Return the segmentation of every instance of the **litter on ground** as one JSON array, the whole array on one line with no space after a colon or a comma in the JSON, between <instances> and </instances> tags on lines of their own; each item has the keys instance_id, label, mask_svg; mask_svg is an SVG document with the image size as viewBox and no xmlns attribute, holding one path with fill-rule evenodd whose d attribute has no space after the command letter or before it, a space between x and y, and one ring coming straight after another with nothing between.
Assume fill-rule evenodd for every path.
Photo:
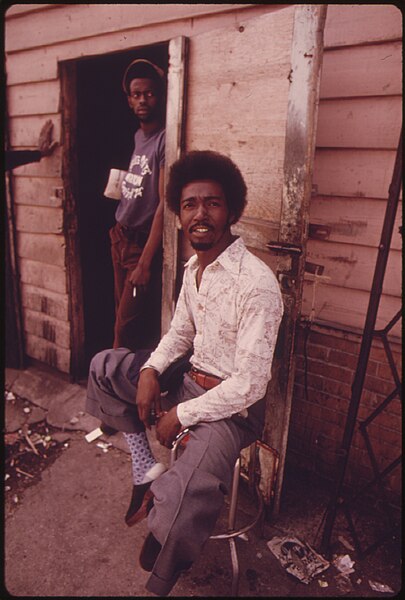
<instances>
[{"instance_id":1,"label":"litter on ground","mask_svg":"<svg viewBox=\"0 0 405 600\"><path fill-rule=\"evenodd\" d=\"M91 442L100 437L103 433L100 427L97 428L85 435L85 440L90 443Z\"/></svg>"},{"instance_id":2,"label":"litter on ground","mask_svg":"<svg viewBox=\"0 0 405 600\"><path fill-rule=\"evenodd\" d=\"M320 555L308 544L294 537L275 537L266 543L270 550L276 557L287 572L299 579L303 583L308 584L315 576L324 571L330 566L330 563Z\"/></svg>"},{"instance_id":3,"label":"litter on ground","mask_svg":"<svg viewBox=\"0 0 405 600\"><path fill-rule=\"evenodd\" d=\"M393 591L390 586L387 585L379 582L374 581L369 579L368 582L372 590L375 591L385 593L393 593Z\"/></svg>"},{"instance_id":4,"label":"litter on ground","mask_svg":"<svg viewBox=\"0 0 405 600\"><path fill-rule=\"evenodd\" d=\"M111 447L111 443L99 442L95 445L97 445L97 447L101 448L103 452L107 453L110 447Z\"/></svg>"},{"instance_id":5,"label":"litter on ground","mask_svg":"<svg viewBox=\"0 0 405 600\"><path fill-rule=\"evenodd\" d=\"M353 587L351 582L350 575L343 573L339 573L341 574L336 575L334 579L335 579L336 585L340 592L345 595L350 593L353 591Z\"/></svg>"},{"instance_id":6,"label":"litter on ground","mask_svg":"<svg viewBox=\"0 0 405 600\"><path fill-rule=\"evenodd\" d=\"M339 534L338 539L348 550L354 551L355 549L351 543L343 536Z\"/></svg>"},{"instance_id":7,"label":"litter on ground","mask_svg":"<svg viewBox=\"0 0 405 600\"><path fill-rule=\"evenodd\" d=\"M332 563L340 572L341 573L347 575L354 572L353 565L354 567L355 562L351 560L350 556L346 554L347 555L342 555L336 556L332 562Z\"/></svg>"}]
</instances>

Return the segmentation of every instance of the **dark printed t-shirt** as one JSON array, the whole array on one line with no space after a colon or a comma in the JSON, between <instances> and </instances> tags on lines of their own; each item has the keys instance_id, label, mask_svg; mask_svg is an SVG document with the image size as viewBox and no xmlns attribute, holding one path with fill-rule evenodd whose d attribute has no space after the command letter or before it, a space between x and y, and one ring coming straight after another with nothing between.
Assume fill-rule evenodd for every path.
<instances>
[{"instance_id":1,"label":"dark printed t-shirt","mask_svg":"<svg viewBox=\"0 0 405 600\"><path fill-rule=\"evenodd\" d=\"M143 229L150 226L159 201L159 171L164 166L165 156L165 129L163 128L151 134L147 135L139 128L135 134L135 146L128 171L123 181L121 189L121 199L115 214L116 220L123 225L135 229Z\"/></svg>"}]
</instances>

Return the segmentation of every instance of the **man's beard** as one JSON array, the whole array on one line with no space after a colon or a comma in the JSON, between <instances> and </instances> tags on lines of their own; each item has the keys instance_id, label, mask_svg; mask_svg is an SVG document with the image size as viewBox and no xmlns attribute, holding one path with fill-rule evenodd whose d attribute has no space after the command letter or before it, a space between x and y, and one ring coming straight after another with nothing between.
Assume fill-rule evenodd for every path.
<instances>
[{"instance_id":1,"label":"man's beard","mask_svg":"<svg viewBox=\"0 0 405 600\"><path fill-rule=\"evenodd\" d=\"M138 115L136 114L137 119L138 117L139 122L146 123L152 122L158 119L158 115L157 111L152 111L146 114Z\"/></svg>"},{"instance_id":2,"label":"man's beard","mask_svg":"<svg viewBox=\"0 0 405 600\"><path fill-rule=\"evenodd\" d=\"M214 245L213 242L196 242L190 241L191 245L194 250L202 251L206 251L211 249L213 246Z\"/></svg>"}]
</instances>

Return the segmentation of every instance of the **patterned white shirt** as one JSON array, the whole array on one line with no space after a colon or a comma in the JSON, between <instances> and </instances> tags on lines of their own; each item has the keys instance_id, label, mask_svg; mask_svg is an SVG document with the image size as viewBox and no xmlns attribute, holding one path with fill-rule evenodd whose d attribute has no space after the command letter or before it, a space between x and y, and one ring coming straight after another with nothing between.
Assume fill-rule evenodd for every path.
<instances>
[{"instance_id":1,"label":"patterned white shirt","mask_svg":"<svg viewBox=\"0 0 405 600\"><path fill-rule=\"evenodd\" d=\"M283 309L282 297L276 277L268 266L248 250L241 238L238 238L204 269L199 289L196 282L198 263L196 254L190 258L185 267L183 283L172 322L169 330L143 367L152 367L160 373L194 346L193 354L190 361L195 368L225 380L214 388L193 399L183 402L177 406L177 416L183 427L187 427L202 421L216 421L238 413L246 417L248 407L263 397L270 379L273 356Z\"/></svg>"}]
</instances>

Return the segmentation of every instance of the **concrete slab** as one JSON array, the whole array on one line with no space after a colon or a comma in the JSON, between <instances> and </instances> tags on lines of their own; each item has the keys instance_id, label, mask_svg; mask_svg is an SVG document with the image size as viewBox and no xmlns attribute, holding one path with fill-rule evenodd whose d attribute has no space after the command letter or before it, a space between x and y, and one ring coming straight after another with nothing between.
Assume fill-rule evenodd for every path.
<instances>
[{"instance_id":1,"label":"concrete slab","mask_svg":"<svg viewBox=\"0 0 405 600\"><path fill-rule=\"evenodd\" d=\"M9 398L5 400L5 428L7 433L11 433L19 430L26 424L32 425L32 424L37 423L45 419L46 415L46 411L39 407L35 406L19 397Z\"/></svg>"},{"instance_id":2,"label":"concrete slab","mask_svg":"<svg viewBox=\"0 0 405 600\"><path fill-rule=\"evenodd\" d=\"M11 433L17 431L22 428L24 424L27 420L27 415L23 412L24 405L24 401L18 397L14 399L6 400L5 403L5 427L7 433Z\"/></svg>"},{"instance_id":3,"label":"concrete slab","mask_svg":"<svg viewBox=\"0 0 405 600\"><path fill-rule=\"evenodd\" d=\"M64 429L77 429L77 426L81 417L85 416L85 406L86 390L78 386L72 386L72 393L61 399L62 398L58 395L53 396L49 401L48 405L47 420L50 425Z\"/></svg>"},{"instance_id":4,"label":"concrete slab","mask_svg":"<svg viewBox=\"0 0 405 600\"><path fill-rule=\"evenodd\" d=\"M19 369L6 368L4 374L5 384L5 388L6 390L10 390L16 379L20 376L21 372Z\"/></svg>"},{"instance_id":5,"label":"concrete slab","mask_svg":"<svg viewBox=\"0 0 405 600\"><path fill-rule=\"evenodd\" d=\"M15 596L44 597L153 597L144 587L149 575L138 566L139 553L147 533L146 520L129 529L123 521L131 491L131 464L128 455L113 449L105 453L93 443L88 445L79 432L72 432L68 448L42 475L41 481L25 491L16 510L5 518L5 582L8 592ZM199 596L225 597L230 595L231 583L231 569L228 542L209 541L201 557L189 572L181 577L170 595L180 597ZM273 592L280 588L270 578L276 562L265 546L265 540L258 541L253 532L247 541L238 541L241 570L241 595L256 596L257 591L262 595L279 595L270 591L273 584ZM284 574L280 569L282 588L288 589ZM223 518L218 528L225 527Z\"/></svg>"},{"instance_id":6,"label":"concrete slab","mask_svg":"<svg viewBox=\"0 0 405 600\"><path fill-rule=\"evenodd\" d=\"M34 425L32 424L38 423L44 420L47 414L45 410L38 406L34 406L31 411L28 415L27 422L30 425Z\"/></svg>"},{"instance_id":7,"label":"concrete slab","mask_svg":"<svg viewBox=\"0 0 405 600\"><path fill-rule=\"evenodd\" d=\"M123 519L129 500L130 465L129 458L116 449L105 453L95 445L87 444L80 434L76 432L68 448L58 460L42 474L42 479L37 485L26 490L21 504L13 514L7 518L5 532L5 581L8 592L14 596L53 597L145 596L144 585L147 575L136 565L136 555L146 535L146 524L142 523L131 530L126 526Z\"/></svg>"},{"instance_id":8,"label":"concrete slab","mask_svg":"<svg viewBox=\"0 0 405 600\"><path fill-rule=\"evenodd\" d=\"M94 443L88 444L80 432L71 432L71 439L60 457L43 472L39 483L26 489L14 511L5 516L5 584L9 595L28 597L153 597L144 587L149 575L138 566L139 551L148 532L145 520L129 529L125 524L124 517L131 492L131 465L129 456L115 449L104 452ZM245 540L237 540L240 569L239 597L338 597L342 596L369 597L382 595L371 590L368 582L369 578L389 584L398 592L397 578L387 567L389 559L381 560L381 555L360 561L351 553L355 561L355 572L351 577L351 593L343 592L337 584L338 571L332 566L306 586L286 572L267 547L267 541L273 537L292 533L311 544L314 538L309 532L319 525L326 498L317 494L316 486L299 489L294 485L289 491L282 512L275 522L266 524L262 538L252 531ZM229 547L227 541L209 540L192 569L180 578L169 596L176 597L231 597L231 565ZM240 497L241 518L252 509L247 498ZM224 529L226 514L223 514L218 529Z\"/></svg>"},{"instance_id":9,"label":"concrete slab","mask_svg":"<svg viewBox=\"0 0 405 600\"><path fill-rule=\"evenodd\" d=\"M10 388L13 393L23 398L26 398L35 404L47 410L52 402L56 397L61 402L65 401L70 397L82 389L79 385L72 384L59 377L44 371L34 368L30 368L20 372L19 376L15 378Z\"/></svg>"}]
</instances>

